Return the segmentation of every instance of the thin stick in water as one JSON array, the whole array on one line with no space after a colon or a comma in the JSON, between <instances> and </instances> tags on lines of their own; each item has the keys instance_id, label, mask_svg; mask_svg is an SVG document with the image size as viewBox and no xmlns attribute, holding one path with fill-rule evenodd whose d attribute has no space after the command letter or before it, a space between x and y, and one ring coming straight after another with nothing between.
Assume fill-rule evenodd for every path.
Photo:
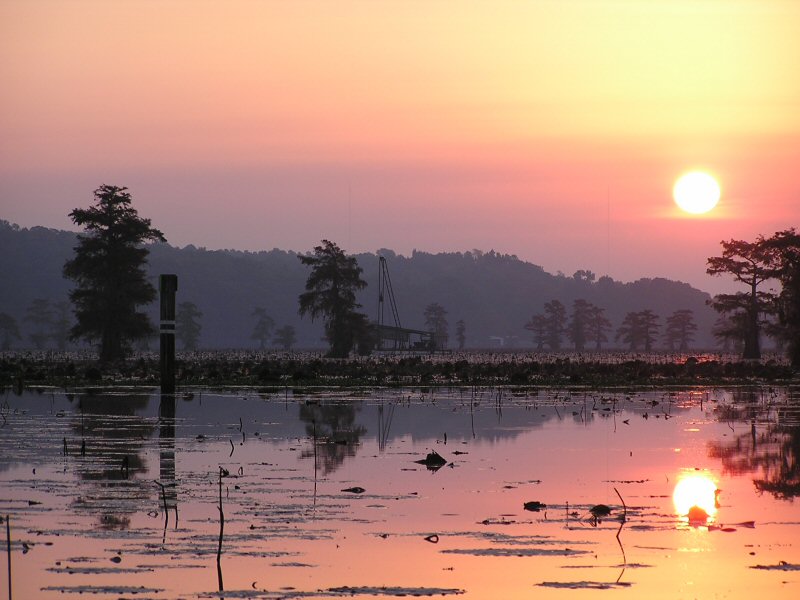
<instances>
[{"instance_id":1,"label":"thin stick in water","mask_svg":"<svg viewBox=\"0 0 800 600\"><path fill-rule=\"evenodd\" d=\"M168 525L168 507L166 498L165 487L163 484L158 481L154 481L161 489L163 503L164 509L164 514L165 518L164 529L162 540L162 544L165 544L166 538L166 533Z\"/></svg>"},{"instance_id":2,"label":"thin stick in water","mask_svg":"<svg viewBox=\"0 0 800 600\"><path fill-rule=\"evenodd\" d=\"M217 566L219 591L224 591L221 563L221 555L224 527L224 516L222 500L222 477L223 471L222 467L219 467L219 503L218 507L220 520L220 527L217 556Z\"/></svg>"},{"instance_id":3,"label":"thin stick in water","mask_svg":"<svg viewBox=\"0 0 800 600\"><path fill-rule=\"evenodd\" d=\"M621 520L620 525L616 534L616 538L622 552L623 558L623 567L621 572L617 580L617 584L621 578L624 573L627 566L627 560L624 548L620 538L620 534L624 525L627 521L627 508L623 498L615 486L614 490L617 494L621 501L623 506L623 516Z\"/></svg>"}]
</instances>

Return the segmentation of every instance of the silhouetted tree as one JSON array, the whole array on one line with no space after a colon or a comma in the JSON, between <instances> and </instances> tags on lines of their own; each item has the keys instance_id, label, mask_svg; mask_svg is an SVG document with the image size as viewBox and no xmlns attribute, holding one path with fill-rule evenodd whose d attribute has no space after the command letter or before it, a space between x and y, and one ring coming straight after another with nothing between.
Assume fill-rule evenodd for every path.
<instances>
[{"instance_id":1,"label":"silhouetted tree","mask_svg":"<svg viewBox=\"0 0 800 600\"><path fill-rule=\"evenodd\" d=\"M591 317L593 305L583 299L578 299L573 302L572 313L567 328L567 336L573 344L575 351L580 352L584 351L586 342L588 337L589 323Z\"/></svg>"},{"instance_id":2,"label":"silhouetted tree","mask_svg":"<svg viewBox=\"0 0 800 600\"><path fill-rule=\"evenodd\" d=\"M458 345L458 350L463 350L465 346L466 337L465 333L466 329L464 320L461 319L456 322L456 330L455 334Z\"/></svg>"},{"instance_id":3,"label":"silhouetted tree","mask_svg":"<svg viewBox=\"0 0 800 600\"><path fill-rule=\"evenodd\" d=\"M428 331L432 332L434 349L444 350L447 346L449 335L449 324L446 317L447 311L439 303L435 302L428 305L424 310L424 315L425 325Z\"/></svg>"},{"instance_id":4,"label":"silhouetted tree","mask_svg":"<svg viewBox=\"0 0 800 600\"><path fill-rule=\"evenodd\" d=\"M717 340L723 352L739 352L743 349L744 341L747 335L747 315L743 312L729 313L731 314L722 315L716 320L712 328L712 334Z\"/></svg>"},{"instance_id":5,"label":"silhouetted tree","mask_svg":"<svg viewBox=\"0 0 800 600\"><path fill-rule=\"evenodd\" d=\"M198 343L202 326L198 320L202 318L203 314L193 302L185 301L178 305L176 313L176 337L182 342L184 351L194 351L198 348Z\"/></svg>"},{"instance_id":6,"label":"silhouetted tree","mask_svg":"<svg viewBox=\"0 0 800 600\"><path fill-rule=\"evenodd\" d=\"M782 288L776 300L776 310L780 322L784 327L784 337L788 344L788 354L793 366L800 366L800 235L793 229L778 232L772 237L764 241L764 245L771 256L771 265L775 276L780 280Z\"/></svg>"},{"instance_id":7,"label":"silhouetted tree","mask_svg":"<svg viewBox=\"0 0 800 600\"><path fill-rule=\"evenodd\" d=\"M354 315L360 306L355 300L355 292L366 287L367 283L360 278L362 270L354 257L347 257L336 244L324 239L321 246L315 246L313 254L298 257L303 264L312 268L305 287L306 291L299 296L299 315L309 314L313 320L320 316L324 319L326 337L330 345L330 357L346 357L356 342L353 329Z\"/></svg>"},{"instance_id":8,"label":"silhouetted tree","mask_svg":"<svg viewBox=\"0 0 800 600\"><path fill-rule=\"evenodd\" d=\"M644 336L644 349L647 353L651 351L657 335L659 327L659 318L651 309L645 309L639 313Z\"/></svg>"},{"instance_id":9,"label":"silhouetted tree","mask_svg":"<svg viewBox=\"0 0 800 600\"><path fill-rule=\"evenodd\" d=\"M615 342L621 341L627 344L630 351L634 351L638 349L641 344L641 329L637 312L631 311L626 314L621 324L617 330L615 336Z\"/></svg>"},{"instance_id":10,"label":"silhouetted tree","mask_svg":"<svg viewBox=\"0 0 800 600\"><path fill-rule=\"evenodd\" d=\"M631 312L627 313L615 336L615 341L622 341L628 344L629 350L634 351L638 350L643 346L644 351L649 352L652 348L658 328L658 317L649 309L637 312Z\"/></svg>"},{"instance_id":11,"label":"silhouetted tree","mask_svg":"<svg viewBox=\"0 0 800 600\"><path fill-rule=\"evenodd\" d=\"M525 324L524 328L534 333L534 343L538 351L543 351L547 336L547 321L544 315L540 314L537 314L532 316L530 320Z\"/></svg>"},{"instance_id":12,"label":"silhouetted tree","mask_svg":"<svg viewBox=\"0 0 800 600\"><path fill-rule=\"evenodd\" d=\"M698 328L697 324L694 321L694 314L692 310L688 309L681 309L676 311L666 319L666 324L664 336L668 350L675 350L684 351L688 350L689 345L694 339L694 334Z\"/></svg>"},{"instance_id":13,"label":"silhouetted tree","mask_svg":"<svg viewBox=\"0 0 800 600\"><path fill-rule=\"evenodd\" d=\"M587 338L595 342L595 350L601 350L603 343L608 341L607 333L611 331L611 322L605 317L603 308L591 304L590 314L587 323Z\"/></svg>"},{"instance_id":14,"label":"silhouetted tree","mask_svg":"<svg viewBox=\"0 0 800 600\"><path fill-rule=\"evenodd\" d=\"M557 351L561 349L561 340L566 327L567 318L565 306L558 300L553 300L544 304L544 311L546 322L546 340L550 350Z\"/></svg>"},{"instance_id":15,"label":"silhouetted tree","mask_svg":"<svg viewBox=\"0 0 800 600\"><path fill-rule=\"evenodd\" d=\"M50 333L50 337L54 342L58 351L64 351L68 344L70 331L72 324L72 320L70 317L70 304L66 301L60 301L53 305L52 319Z\"/></svg>"},{"instance_id":16,"label":"silhouetted tree","mask_svg":"<svg viewBox=\"0 0 800 600\"><path fill-rule=\"evenodd\" d=\"M259 341L259 349L264 350L266 344L270 337L275 326L274 320L267 314L265 309L261 307L255 307L252 314L257 320L250 338Z\"/></svg>"},{"instance_id":17,"label":"silhouetted tree","mask_svg":"<svg viewBox=\"0 0 800 600\"><path fill-rule=\"evenodd\" d=\"M759 291L758 286L766 280L775 277L774 264L774 256L764 242L763 236L758 236L755 242L749 242L738 240L722 241L722 256L707 258L707 273L711 275L730 274L736 280L748 286L750 290L745 293L716 295L711 304L717 311L723 314L733 311L742 311L746 314L748 327L744 345L743 358L750 359L757 359L761 357L760 344L760 316L767 311L774 300L773 295Z\"/></svg>"},{"instance_id":18,"label":"silhouetted tree","mask_svg":"<svg viewBox=\"0 0 800 600\"><path fill-rule=\"evenodd\" d=\"M596 274L589 270L581 270L576 271L573 275L573 277L576 281L590 283L596 280Z\"/></svg>"},{"instance_id":19,"label":"silhouetted tree","mask_svg":"<svg viewBox=\"0 0 800 600\"><path fill-rule=\"evenodd\" d=\"M775 351L782 354L786 348L786 344L791 341L787 337L787 329L781 321L777 313L777 306L775 314L770 315L766 315L764 320L761 324L761 328L762 334L773 340Z\"/></svg>"},{"instance_id":20,"label":"silhouetted tree","mask_svg":"<svg viewBox=\"0 0 800 600\"><path fill-rule=\"evenodd\" d=\"M42 298L33 299L27 309L23 320L32 324L33 330L28 336L36 349L43 349L49 337L49 330L51 326L53 317L49 300Z\"/></svg>"},{"instance_id":21,"label":"silhouetted tree","mask_svg":"<svg viewBox=\"0 0 800 600\"><path fill-rule=\"evenodd\" d=\"M148 241L165 241L163 234L152 227L149 219L140 218L136 210L131 207L131 197L124 187L103 185L93 192L97 204L87 209L74 209L69 215L75 224L84 227L85 233L78 236L78 244L75 248L75 257L64 264L64 275L76 282L77 287L70 292L70 298L74 306L77 322L71 332L73 338L83 338L89 341L99 341L100 361L111 361L123 358L129 350L130 342L150 334L153 329L146 314L136 309L153 301L156 296L155 288L148 282L144 268L149 251L141 245Z\"/></svg>"},{"instance_id":22,"label":"silhouetted tree","mask_svg":"<svg viewBox=\"0 0 800 600\"><path fill-rule=\"evenodd\" d=\"M18 326L14 318L6 313L0 313L0 336L2 340L2 350L6 351L10 349L14 339L19 340L21 337Z\"/></svg>"},{"instance_id":23,"label":"silhouetted tree","mask_svg":"<svg viewBox=\"0 0 800 600\"><path fill-rule=\"evenodd\" d=\"M296 337L295 328L290 325L286 325L276 330L273 340L273 342L285 350L290 350L296 341Z\"/></svg>"},{"instance_id":24,"label":"silhouetted tree","mask_svg":"<svg viewBox=\"0 0 800 600\"><path fill-rule=\"evenodd\" d=\"M369 322L367 316L362 313L353 312L351 316L350 326L352 333L355 346L359 355L364 356L370 355L377 344L377 331Z\"/></svg>"}]
</instances>

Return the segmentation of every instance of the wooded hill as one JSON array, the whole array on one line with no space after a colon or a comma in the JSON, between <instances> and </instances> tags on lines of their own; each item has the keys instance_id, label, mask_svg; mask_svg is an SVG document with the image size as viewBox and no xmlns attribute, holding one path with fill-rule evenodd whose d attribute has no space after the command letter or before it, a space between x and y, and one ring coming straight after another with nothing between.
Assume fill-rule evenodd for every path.
<instances>
[{"instance_id":1,"label":"wooded hill","mask_svg":"<svg viewBox=\"0 0 800 600\"><path fill-rule=\"evenodd\" d=\"M604 309L612 325L606 348L623 347L613 342L614 335L627 312L650 309L659 315L662 333L665 319L678 309L692 309L698 328L692 348L709 350L716 345L710 331L717 314L705 304L710 295L686 284L661 278L647 278L625 284L604 276L594 281L579 272L574 277L547 273L540 266L494 252L430 253L414 251L409 258L385 249L356 256L368 286L359 296L363 311L372 321L377 315L378 253L386 258L403 327L424 329L423 311L428 304L438 301L448 312L451 349L454 345L455 322L462 318L466 324L466 348L532 348L532 334L523 328L533 314L542 313L545 302L557 299L565 305L569 314L573 301L582 298ZM177 273L179 280L177 302L192 301L203 312L200 348L257 348L258 342L250 338L256 319L251 315L256 306L264 307L277 326L292 325L297 329L297 348L324 348L322 325L298 317L298 295L303 291L308 272L294 252L275 249L267 251L208 250L191 246L179 248L164 244L150 246L149 269L151 280L157 287L158 273ZM14 342L14 347L31 347L28 335L32 326L24 317L33 299L48 299L52 303L66 300L72 282L62 278L62 268L76 244L76 233L37 227L26 229L0 220L0 313L7 313L16 320L23 338ZM149 307L155 324L157 305ZM565 338L561 348L571 348ZM659 338L655 348L664 347Z\"/></svg>"}]
</instances>

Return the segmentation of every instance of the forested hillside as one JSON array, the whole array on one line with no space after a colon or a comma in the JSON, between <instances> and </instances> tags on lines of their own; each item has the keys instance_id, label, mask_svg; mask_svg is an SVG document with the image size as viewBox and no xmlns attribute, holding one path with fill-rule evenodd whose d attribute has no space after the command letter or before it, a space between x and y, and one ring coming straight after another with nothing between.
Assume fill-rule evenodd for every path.
<instances>
[{"instance_id":1,"label":"forested hillside","mask_svg":"<svg viewBox=\"0 0 800 600\"><path fill-rule=\"evenodd\" d=\"M709 331L717 315L705 304L709 295L684 283L657 278L624 283L579 272L575 276L551 275L535 264L524 262L513 256L476 252L431 254L416 251L408 258L388 250L379 251L387 260L403 327L424 329L423 311L428 304L436 301L446 309L452 348L456 321L466 322L466 348L516 347L531 348L533 336L523 328L533 314L541 313L545 302L557 299L570 311L574 299L584 299L604 309L611 324L609 348L623 346L613 343L614 333L628 312L649 309L658 315L663 333L664 319L678 309L692 309L698 327L694 348L711 348L715 343ZM278 327L291 324L297 331L297 348L324 347L321 325L298 317L298 300L308 273L294 252L279 250L248 252L171 246L167 244L152 245L148 268L155 286L160 273L176 273L179 279L178 302L191 301L203 312L200 348L257 348L258 342L250 337L255 323L254 307L263 307ZM70 284L61 274L63 264L72 254L77 234L38 227L26 229L0 221L0 313L7 313L17 322L22 340L13 340L12 347L31 347L30 335L36 324L29 318L32 301L45 298L52 304L66 300ZM378 254L359 254L357 258L369 285L359 296L364 312L373 320L377 310ZM157 308L154 304L150 310L155 320ZM563 348L571 347L565 338ZM656 348L664 346L659 338Z\"/></svg>"}]
</instances>

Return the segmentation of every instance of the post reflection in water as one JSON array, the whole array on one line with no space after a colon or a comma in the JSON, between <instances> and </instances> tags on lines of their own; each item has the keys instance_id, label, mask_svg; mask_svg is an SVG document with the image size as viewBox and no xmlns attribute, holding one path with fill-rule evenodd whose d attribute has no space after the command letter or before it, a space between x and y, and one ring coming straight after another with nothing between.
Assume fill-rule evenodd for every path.
<instances>
[{"instance_id":1,"label":"post reflection in water","mask_svg":"<svg viewBox=\"0 0 800 600\"><path fill-rule=\"evenodd\" d=\"M164 526L164 542L166 538L166 531L169 519L169 512L174 509L175 517L175 528L178 528L178 512L175 453L175 432L176 398L174 394L162 394L160 398L159 411L159 480L158 484L161 490L165 521Z\"/></svg>"}]
</instances>

